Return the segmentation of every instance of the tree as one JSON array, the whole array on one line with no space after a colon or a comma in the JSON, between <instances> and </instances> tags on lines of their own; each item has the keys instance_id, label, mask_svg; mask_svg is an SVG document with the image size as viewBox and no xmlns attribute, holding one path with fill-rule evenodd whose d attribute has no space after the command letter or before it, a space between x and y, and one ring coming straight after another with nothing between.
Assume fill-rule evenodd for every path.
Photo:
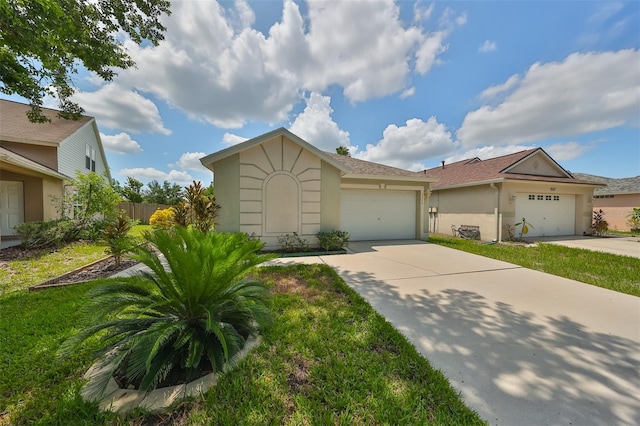
<instances>
[{"instance_id":1,"label":"tree","mask_svg":"<svg viewBox=\"0 0 640 426\"><path fill-rule=\"evenodd\" d=\"M142 192L141 190L144 185L141 181L129 176L126 183L122 189L121 195L127 200L134 203L141 203L143 200Z\"/></svg>"},{"instance_id":2,"label":"tree","mask_svg":"<svg viewBox=\"0 0 640 426\"><path fill-rule=\"evenodd\" d=\"M207 232L213 229L218 212L221 207L215 203L215 197L206 195L209 191L201 186L201 182L194 181L191 185L185 188L184 195L185 200L179 202L174 208L174 217L177 224L183 226L187 226L191 224L202 232ZM213 193L213 186L209 192Z\"/></svg>"},{"instance_id":3,"label":"tree","mask_svg":"<svg viewBox=\"0 0 640 426\"><path fill-rule=\"evenodd\" d=\"M166 377L174 377L181 381L189 381L197 378L204 371L222 372L225 364L242 349L250 336L255 336L268 321L270 314L268 306L269 290L265 285L247 276L247 270L273 257L258 253L263 246L262 242L250 239L246 234L203 233L194 228L178 228L171 230L157 230L144 235L151 246L141 245L136 250L136 258L150 268L151 272L128 278L121 278L93 288L90 295L92 302L87 314L98 323L83 330L62 344L58 356L67 356L89 337L99 335L99 372L92 390L97 397L103 393L109 379L114 374L141 390L154 390Z\"/></svg>"},{"instance_id":4,"label":"tree","mask_svg":"<svg viewBox=\"0 0 640 426\"><path fill-rule=\"evenodd\" d=\"M75 179L64 185L67 189L61 198L54 197L53 201L59 205L57 207L62 219L67 219L71 216L80 222L79 226L83 228L97 216L101 216L110 219L117 217L118 211L117 207L121 200L120 196L105 179L94 172L84 174L78 171Z\"/></svg>"},{"instance_id":5,"label":"tree","mask_svg":"<svg viewBox=\"0 0 640 426\"><path fill-rule=\"evenodd\" d=\"M336 148L336 152L337 154L350 157L350 153L348 148L344 146L340 146Z\"/></svg>"},{"instance_id":6,"label":"tree","mask_svg":"<svg viewBox=\"0 0 640 426\"><path fill-rule=\"evenodd\" d=\"M161 204L174 205L178 204L180 202L182 195L182 188L178 185L174 183L172 184L165 180L161 186L157 180L153 180L147 184L148 189L143 194L143 198L144 202Z\"/></svg>"},{"instance_id":7,"label":"tree","mask_svg":"<svg viewBox=\"0 0 640 426\"><path fill-rule=\"evenodd\" d=\"M17 94L30 100L31 109L27 114L31 122L46 122L50 120L42 114L43 98L47 95L57 96L61 111L59 116L68 119L79 119L83 111L81 107L69 99L74 92L71 75L76 74L79 63L106 81L111 81L116 74L114 68L125 69L135 65L117 36L127 34L131 40L139 45L146 41L156 45L162 40L165 27L159 22L163 14L170 14L170 0L164 0L0 0L0 91L6 94Z\"/></svg>"}]
</instances>

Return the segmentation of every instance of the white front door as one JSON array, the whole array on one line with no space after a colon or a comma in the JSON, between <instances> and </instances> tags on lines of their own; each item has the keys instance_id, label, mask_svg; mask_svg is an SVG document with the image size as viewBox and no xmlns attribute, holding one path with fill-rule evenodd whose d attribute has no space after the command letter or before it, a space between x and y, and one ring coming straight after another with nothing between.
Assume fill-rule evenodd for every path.
<instances>
[{"instance_id":1,"label":"white front door","mask_svg":"<svg viewBox=\"0 0 640 426\"><path fill-rule=\"evenodd\" d=\"M416 239L416 191L378 190L356 189L341 189L341 229L349 232L351 241L363 240L406 239Z\"/></svg>"},{"instance_id":2,"label":"white front door","mask_svg":"<svg viewBox=\"0 0 640 426\"><path fill-rule=\"evenodd\" d=\"M23 183L12 181L0 181L0 235L6 236L15 235L14 227L24 221Z\"/></svg>"},{"instance_id":3,"label":"white front door","mask_svg":"<svg viewBox=\"0 0 640 426\"><path fill-rule=\"evenodd\" d=\"M532 193L516 193L516 212L515 223L521 222L523 217L526 218L526 222L532 225L525 237L548 236L575 235L575 195L540 193ZM516 234L520 233L521 228L519 225L516 229Z\"/></svg>"}]
</instances>

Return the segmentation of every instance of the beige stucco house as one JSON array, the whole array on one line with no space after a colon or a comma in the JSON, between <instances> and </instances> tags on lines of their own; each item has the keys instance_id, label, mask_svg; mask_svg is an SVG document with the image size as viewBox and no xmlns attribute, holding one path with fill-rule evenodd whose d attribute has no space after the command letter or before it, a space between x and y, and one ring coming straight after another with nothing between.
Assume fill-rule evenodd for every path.
<instances>
[{"instance_id":1,"label":"beige stucco house","mask_svg":"<svg viewBox=\"0 0 640 426\"><path fill-rule=\"evenodd\" d=\"M631 228L628 222L629 216L634 208L640 208L640 176L625 178L610 178L588 174L576 173L573 175L580 179L592 181L606 185L607 186L595 189L593 199L593 211L603 210L604 214L604 218L608 223L610 229L624 231L630 231Z\"/></svg>"},{"instance_id":2,"label":"beige stucco house","mask_svg":"<svg viewBox=\"0 0 640 426\"><path fill-rule=\"evenodd\" d=\"M322 151L284 128L280 128L202 158L201 163L213 172L216 200L221 206L216 229L222 232L242 232L259 237L268 247L277 248L279 236L295 233L315 245L317 233L321 231L344 230L349 232L352 241L387 239L428 239L428 231L425 219L425 207L428 203L429 184L435 179L408 171Z\"/></svg>"},{"instance_id":3,"label":"beige stucco house","mask_svg":"<svg viewBox=\"0 0 640 426\"><path fill-rule=\"evenodd\" d=\"M591 227L594 189L603 186L594 182L577 179L557 163L541 147L485 160L477 158L468 159L426 170L422 173L438 178L437 182L431 185L431 194L429 204L429 228L430 232L449 233L463 225L479 226L481 240L501 240L509 238L509 230L524 217L531 225L527 237L589 234ZM515 232L519 235L520 227L516 227Z\"/></svg>"},{"instance_id":4,"label":"beige stucco house","mask_svg":"<svg viewBox=\"0 0 640 426\"><path fill-rule=\"evenodd\" d=\"M30 107L26 104L0 99L0 238L14 236L14 226L23 222L48 220L57 218L58 214L51 197L61 197L64 187L64 180L75 177L78 170L84 173L93 171L110 179L108 166L96 122L93 117L84 116L78 121L65 120L57 117L58 110L43 108L44 115L51 119L51 123L32 123L28 121L26 114Z\"/></svg>"}]
</instances>

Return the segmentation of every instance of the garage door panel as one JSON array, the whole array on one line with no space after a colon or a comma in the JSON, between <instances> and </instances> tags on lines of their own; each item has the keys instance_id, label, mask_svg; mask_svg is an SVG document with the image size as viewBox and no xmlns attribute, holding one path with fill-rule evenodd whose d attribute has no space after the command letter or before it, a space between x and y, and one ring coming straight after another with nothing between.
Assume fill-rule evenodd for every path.
<instances>
[{"instance_id":1,"label":"garage door panel","mask_svg":"<svg viewBox=\"0 0 640 426\"><path fill-rule=\"evenodd\" d=\"M524 216L528 223L532 224L533 228L529 227L528 237L547 236L574 235L575 231L575 195L540 193L518 193L516 200L516 222L520 222Z\"/></svg>"},{"instance_id":2,"label":"garage door panel","mask_svg":"<svg viewBox=\"0 0 640 426\"><path fill-rule=\"evenodd\" d=\"M352 241L380 239L414 239L416 235L416 197L414 191L369 190L342 189L341 194L341 229L348 231Z\"/></svg>"}]
</instances>

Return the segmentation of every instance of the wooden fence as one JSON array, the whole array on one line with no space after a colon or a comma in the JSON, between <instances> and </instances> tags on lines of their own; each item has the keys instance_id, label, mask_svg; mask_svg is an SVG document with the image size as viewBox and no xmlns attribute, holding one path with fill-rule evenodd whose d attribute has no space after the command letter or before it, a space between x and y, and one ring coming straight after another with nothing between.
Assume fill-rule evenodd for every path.
<instances>
[{"instance_id":1,"label":"wooden fence","mask_svg":"<svg viewBox=\"0 0 640 426\"><path fill-rule=\"evenodd\" d=\"M169 205L160 204L152 203L141 203L125 202L121 202L118 207L126 212L130 218L139 220L143 224L148 224L151 215L158 209L164 209L172 206Z\"/></svg>"}]
</instances>

